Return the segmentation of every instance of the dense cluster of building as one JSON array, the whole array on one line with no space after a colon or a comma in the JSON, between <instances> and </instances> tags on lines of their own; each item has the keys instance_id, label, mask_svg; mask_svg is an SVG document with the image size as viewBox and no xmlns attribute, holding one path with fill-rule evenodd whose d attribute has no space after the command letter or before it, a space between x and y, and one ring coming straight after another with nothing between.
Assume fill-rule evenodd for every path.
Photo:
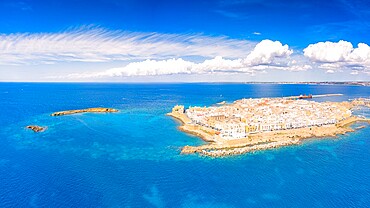
<instances>
[{"instance_id":1,"label":"dense cluster of building","mask_svg":"<svg viewBox=\"0 0 370 208\"><path fill-rule=\"evenodd\" d=\"M223 139L238 139L247 137L249 134L267 131L290 129L334 124L342 120L351 116L351 111L347 108L336 103L308 101L309 100L290 100L279 98L264 98L262 99L243 99L227 105L210 107L191 107L185 110L185 114L195 124L214 129Z\"/></svg>"}]
</instances>

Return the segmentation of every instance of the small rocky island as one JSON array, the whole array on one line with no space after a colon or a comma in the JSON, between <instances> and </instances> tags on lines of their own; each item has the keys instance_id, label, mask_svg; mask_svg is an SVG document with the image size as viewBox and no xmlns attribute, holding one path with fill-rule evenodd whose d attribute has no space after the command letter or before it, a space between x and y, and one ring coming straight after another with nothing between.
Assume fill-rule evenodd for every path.
<instances>
[{"instance_id":1,"label":"small rocky island","mask_svg":"<svg viewBox=\"0 0 370 208\"><path fill-rule=\"evenodd\" d=\"M85 113L89 112L96 113L105 113L118 112L118 110L117 109L109 108L98 107L96 108L91 108L75 110L71 110L55 112L50 115L53 116L60 116L74 114Z\"/></svg>"},{"instance_id":2,"label":"small rocky island","mask_svg":"<svg viewBox=\"0 0 370 208\"><path fill-rule=\"evenodd\" d=\"M370 123L369 119L362 117L352 115L352 110L358 107L370 107L370 100L366 99L357 99L350 102L318 102L289 97L290 98L274 98L244 99L238 100L230 104L226 104L221 106L201 107L190 107L187 109L180 105L175 106L168 115L178 119L182 124L179 128L180 130L199 137L208 143L200 146L185 146L180 153L185 154L199 153L197 154L213 157L217 157L242 154L255 151L300 144L303 139L311 138L334 137L338 135L357 130L350 127L353 122L365 122Z\"/></svg>"},{"instance_id":3,"label":"small rocky island","mask_svg":"<svg viewBox=\"0 0 370 208\"><path fill-rule=\"evenodd\" d=\"M91 108L75 110L71 110L55 112L50 115L53 116L60 116L74 114L91 112L94 113L107 113L118 112L118 110L117 109L109 108L98 107L96 108ZM42 132L46 130L48 128L36 125L29 125L25 127L32 130L35 132Z\"/></svg>"},{"instance_id":4,"label":"small rocky island","mask_svg":"<svg viewBox=\"0 0 370 208\"><path fill-rule=\"evenodd\" d=\"M25 128L33 130L35 132L41 132L45 131L47 127L45 127L34 125L29 125Z\"/></svg>"}]
</instances>

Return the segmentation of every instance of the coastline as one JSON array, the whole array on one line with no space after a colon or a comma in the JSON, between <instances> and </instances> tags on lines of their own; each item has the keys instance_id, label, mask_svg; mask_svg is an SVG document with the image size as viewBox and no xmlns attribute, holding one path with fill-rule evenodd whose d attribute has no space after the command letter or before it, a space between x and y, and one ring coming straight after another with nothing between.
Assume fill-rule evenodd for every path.
<instances>
[{"instance_id":1,"label":"coastline","mask_svg":"<svg viewBox=\"0 0 370 208\"><path fill-rule=\"evenodd\" d=\"M252 134L246 138L231 140L224 140L220 138L206 127L191 123L191 120L183 113L174 112L166 114L180 121L182 125L178 127L179 130L198 137L208 143L200 146L186 146L181 149L181 154L192 154L196 153L201 155L213 157L219 157L244 154L250 152L277 148L285 146L298 145L305 139L311 139L313 138L318 139L332 137L336 137L357 130L350 127L353 123L360 122L366 122L370 124L370 119L361 118L356 116L352 116L335 124L294 129L272 131L268 131Z\"/></svg>"},{"instance_id":2,"label":"coastline","mask_svg":"<svg viewBox=\"0 0 370 208\"><path fill-rule=\"evenodd\" d=\"M200 138L204 141L209 142L216 142L212 136L212 134L210 134L202 130L198 125L191 124L190 125L191 121L185 114L177 113L167 113L166 115L171 117L179 121L182 125L178 127L178 129L186 133L196 136Z\"/></svg>"}]
</instances>

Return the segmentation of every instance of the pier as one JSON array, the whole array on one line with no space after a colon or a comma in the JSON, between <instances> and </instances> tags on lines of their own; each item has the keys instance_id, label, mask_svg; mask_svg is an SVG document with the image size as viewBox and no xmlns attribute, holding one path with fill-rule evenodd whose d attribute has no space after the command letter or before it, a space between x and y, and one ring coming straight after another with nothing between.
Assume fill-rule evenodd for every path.
<instances>
[{"instance_id":1,"label":"pier","mask_svg":"<svg viewBox=\"0 0 370 208\"><path fill-rule=\"evenodd\" d=\"M282 97L285 99L308 99L317 98L326 97L339 96L343 96L343 94L325 94L317 95L313 95L309 94L311 95L304 95L294 96Z\"/></svg>"}]
</instances>

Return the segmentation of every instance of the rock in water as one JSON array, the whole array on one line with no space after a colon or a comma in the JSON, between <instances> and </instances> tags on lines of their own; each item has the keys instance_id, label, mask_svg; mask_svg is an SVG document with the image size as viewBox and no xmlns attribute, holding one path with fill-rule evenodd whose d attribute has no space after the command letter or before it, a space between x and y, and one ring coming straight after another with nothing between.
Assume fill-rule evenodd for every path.
<instances>
[{"instance_id":1,"label":"rock in water","mask_svg":"<svg viewBox=\"0 0 370 208\"><path fill-rule=\"evenodd\" d=\"M46 127L43 127L35 125L30 125L25 128L27 128L33 130L35 132L42 132L46 130Z\"/></svg>"}]
</instances>

